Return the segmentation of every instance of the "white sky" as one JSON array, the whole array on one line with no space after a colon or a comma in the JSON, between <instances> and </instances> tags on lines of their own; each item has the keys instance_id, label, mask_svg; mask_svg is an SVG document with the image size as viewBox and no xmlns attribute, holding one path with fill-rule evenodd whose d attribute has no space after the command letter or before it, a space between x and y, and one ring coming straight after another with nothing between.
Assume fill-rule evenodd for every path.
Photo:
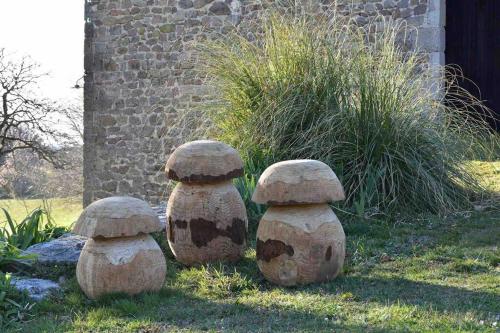
<instances>
[{"instance_id":1,"label":"white sky","mask_svg":"<svg viewBox=\"0 0 500 333\"><path fill-rule=\"evenodd\" d=\"M74 102L81 97L84 89L72 89L78 79L83 76L84 9L84 0L0 0L0 46L5 48L7 54L15 58L30 56L33 60L41 65L41 71L48 72L49 76L40 82L40 95L54 100ZM80 80L80 86L84 80Z\"/></svg>"}]
</instances>

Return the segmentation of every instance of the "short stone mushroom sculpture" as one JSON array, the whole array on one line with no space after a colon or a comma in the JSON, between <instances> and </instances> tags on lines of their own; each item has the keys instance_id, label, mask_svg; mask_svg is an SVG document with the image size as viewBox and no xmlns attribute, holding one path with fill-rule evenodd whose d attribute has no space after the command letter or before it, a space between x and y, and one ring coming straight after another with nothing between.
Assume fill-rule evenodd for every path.
<instances>
[{"instance_id":1,"label":"short stone mushroom sculpture","mask_svg":"<svg viewBox=\"0 0 500 333\"><path fill-rule=\"evenodd\" d=\"M326 281L334 278L342 271L345 255L345 235L339 220L327 203L345 199L343 188L334 172L324 163L314 160L294 160L276 163L265 170L259 180L252 198L255 203L271 205L262 218L257 231L257 244L256 253L258 265L265 278L274 283L287 286Z\"/></svg>"},{"instance_id":2,"label":"short stone mushroom sculpture","mask_svg":"<svg viewBox=\"0 0 500 333\"><path fill-rule=\"evenodd\" d=\"M237 151L233 148L221 142L206 140L200 140L187 143L180 146L172 153L167 162L165 171L169 179L179 181L168 200L167 209L167 236L170 247L177 260L186 265L200 264L219 260L232 261L238 260L242 255L246 246L246 234L248 226L248 221L245 207L242 199L231 179L243 175L243 163Z\"/></svg>"},{"instance_id":3,"label":"short stone mushroom sculpture","mask_svg":"<svg viewBox=\"0 0 500 333\"><path fill-rule=\"evenodd\" d=\"M77 234L89 237L78 260L76 272L79 285L89 298L94 299L106 294L119 292L132 295L147 291L155 291L160 290L164 283L166 271L166 261L161 249L149 233L161 231L162 226L157 216L147 203L139 199L128 197L110 197L93 202L85 209L76 223L73 231Z\"/></svg>"}]
</instances>

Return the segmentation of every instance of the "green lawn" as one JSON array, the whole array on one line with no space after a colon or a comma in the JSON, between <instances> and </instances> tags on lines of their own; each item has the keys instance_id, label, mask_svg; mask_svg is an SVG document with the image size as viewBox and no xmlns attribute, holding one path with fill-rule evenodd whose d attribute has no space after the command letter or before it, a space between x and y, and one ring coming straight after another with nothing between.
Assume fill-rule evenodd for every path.
<instances>
[{"instance_id":1,"label":"green lawn","mask_svg":"<svg viewBox=\"0 0 500 333\"><path fill-rule=\"evenodd\" d=\"M185 268L174 261L168 250L168 275L166 285L160 293L144 295L132 298L117 296L95 302L85 299L72 276L65 285L65 293L35 306L33 315L28 322L19 324L11 329L26 332L196 332L200 331L255 332L497 332L495 325L500 319L500 255L498 247L500 231L500 218L498 210L444 219L426 218L401 221L395 226L382 222L354 221L344 224L348 241L348 257L344 275L332 282L298 288L280 288L267 283L258 272L253 244L242 261L236 265L219 264L198 268Z\"/></svg>"},{"instance_id":2,"label":"green lawn","mask_svg":"<svg viewBox=\"0 0 500 333\"><path fill-rule=\"evenodd\" d=\"M10 214L15 221L20 221L30 212L35 209L40 207L48 210L55 223L62 226L70 226L78 217L82 210L82 198L72 197L70 198L56 198L44 200L38 199L10 200L0 200L0 208L5 208ZM4 220L3 214L0 214L0 221Z\"/></svg>"},{"instance_id":3,"label":"green lawn","mask_svg":"<svg viewBox=\"0 0 500 333\"><path fill-rule=\"evenodd\" d=\"M469 162L474 171L482 180L484 185L493 191L497 192L500 196L500 161L487 162L479 161Z\"/></svg>"},{"instance_id":4,"label":"green lawn","mask_svg":"<svg viewBox=\"0 0 500 333\"><path fill-rule=\"evenodd\" d=\"M67 274L63 293L36 305L29 316L6 331L31 332L259 332L498 332L500 321L500 208L495 204L484 211L467 211L446 217L426 216L400 217L395 223L349 218L341 215L347 237L347 262L342 276L328 283L294 288L281 288L266 282L260 274L255 261L255 234L250 235L251 243L243 260L236 264L217 264L195 268L186 268L176 262L166 246L164 235L156 235L166 253L168 269L166 284L160 293L140 295L132 298L116 295L97 301L88 301L79 289L72 270L59 270L52 277L57 279L59 274ZM499 163L476 163L491 182L490 189L500 191Z\"/></svg>"}]
</instances>

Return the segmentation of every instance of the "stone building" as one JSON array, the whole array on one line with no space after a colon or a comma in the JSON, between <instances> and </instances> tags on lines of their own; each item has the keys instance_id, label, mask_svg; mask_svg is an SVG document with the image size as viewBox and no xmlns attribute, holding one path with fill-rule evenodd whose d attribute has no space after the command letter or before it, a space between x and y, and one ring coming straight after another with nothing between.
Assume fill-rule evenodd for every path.
<instances>
[{"instance_id":1,"label":"stone building","mask_svg":"<svg viewBox=\"0 0 500 333\"><path fill-rule=\"evenodd\" d=\"M165 199L166 181L163 172L164 165L173 143L171 135L166 131L173 117L182 110L200 105L208 98L206 86L196 70L196 54L193 50L193 44L212 35L224 32L259 14L264 5L258 0L86 0L85 59L85 94L84 201L85 205L96 199L116 194L132 195L156 203ZM341 10L352 9L361 22L378 13L405 20L419 31L417 45L428 54L430 63L444 64L444 0L345 0L337 2ZM319 0L301 0L320 7L334 1Z\"/></svg>"}]
</instances>

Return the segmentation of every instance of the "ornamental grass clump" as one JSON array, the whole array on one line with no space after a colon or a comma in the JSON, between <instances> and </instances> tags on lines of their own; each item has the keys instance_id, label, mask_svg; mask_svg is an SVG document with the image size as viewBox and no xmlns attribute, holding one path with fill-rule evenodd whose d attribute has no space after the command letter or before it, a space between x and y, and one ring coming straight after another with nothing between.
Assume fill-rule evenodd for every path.
<instances>
[{"instance_id":1,"label":"ornamental grass clump","mask_svg":"<svg viewBox=\"0 0 500 333\"><path fill-rule=\"evenodd\" d=\"M480 102L456 85L456 76L444 69L426 65L424 57L405 42L414 38L415 32L403 24L378 18L375 23L360 27L351 18L338 16L293 16L274 14L262 21L258 39L251 41L237 31L205 45L202 53L206 68L221 101L210 114L213 122L213 136L239 149L244 159L255 163L256 157L265 167L280 160L299 159L317 159L334 168L345 188L347 203L361 211L373 210L378 212L409 211L420 212L429 211L443 213L462 208L484 192L480 184L463 162L468 159L489 153L486 143L498 144L498 139L491 135L484 120L470 116L474 107L482 107Z\"/></svg>"}]
</instances>

